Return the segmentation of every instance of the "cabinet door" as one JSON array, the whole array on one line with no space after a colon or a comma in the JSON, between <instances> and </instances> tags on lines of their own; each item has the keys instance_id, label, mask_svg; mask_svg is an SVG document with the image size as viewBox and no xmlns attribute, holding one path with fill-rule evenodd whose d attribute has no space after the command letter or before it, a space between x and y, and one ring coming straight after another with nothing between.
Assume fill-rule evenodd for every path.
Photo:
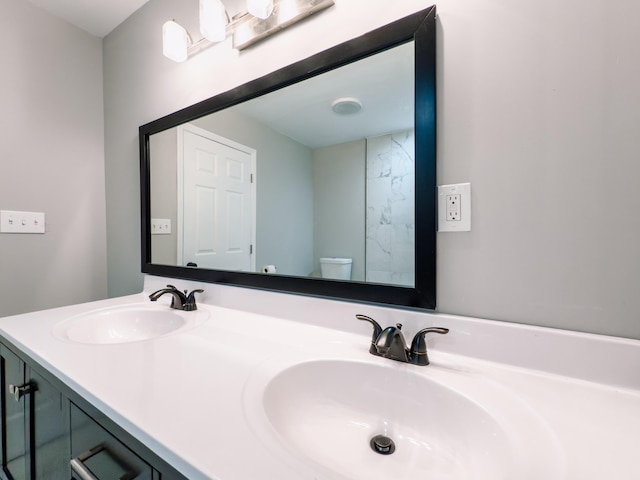
<instances>
[{"instance_id":1,"label":"cabinet door","mask_svg":"<svg viewBox=\"0 0 640 480\"><path fill-rule=\"evenodd\" d=\"M9 480L66 480L70 478L69 402L43 378L29 367L4 345L0 344L0 435L1 441L0 456L2 468L1 478Z\"/></svg>"},{"instance_id":2,"label":"cabinet door","mask_svg":"<svg viewBox=\"0 0 640 480\"><path fill-rule=\"evenodd\" d=\"M0 344L0 424L1 447L0 452L3 478L11 480L33 480L31 460L28 453L31 449L30 423L28 419L33 407L31 396L27 394L17 401L11 387L23 386L25 382L25 372L24 363L14 354L4 346Z\"/></svg>"},{"instance_id":3,"label":"cabinet door","mask_svg":"<svg viewBox=\"0 0 640 480\"><path fill-rule=\"evenodd\" d=\"M69 480L71 473L69 462L71 457L70 442L69 401L47 381L41 376L27 366L26 371L26 376L29 382L38 388L31 394L34 405L34 410L30 419L31 423L30 428L34 438L33 442L35 449L30 453L35 457L32 462L34 470L34 477L39 480Z\"/></svg>"}]
</instances>

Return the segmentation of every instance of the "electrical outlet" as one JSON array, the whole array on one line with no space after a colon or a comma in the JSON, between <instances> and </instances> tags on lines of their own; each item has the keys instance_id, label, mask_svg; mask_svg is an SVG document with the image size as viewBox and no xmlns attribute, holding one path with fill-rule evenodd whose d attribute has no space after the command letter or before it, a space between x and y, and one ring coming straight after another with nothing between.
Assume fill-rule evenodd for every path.
<instances>
[{"instance_id":1,"label":"electrical outlet","mask_svg":"<svg viewBox=\"0 0 640 480\"><path fill-rule=\"evenodd\" d=\"M17 233L28 234L32 233L41 234L45 233L45 214L41 212L34 212L12 211L2 210L0 213L0 233Z\"/></svg>"},{"instance_id":2,"label":"electrical outlet","mask_svg":"<svg viewBox=\"0 0 640 480\"><path fill-rule=\"evenodd\" d=\"M165 219L151 218L151 234L156 235L171 234L171 219Z\"/></svg>"},{"instance_id":3,"label":"electrical outlet","mask_svg":"<svg viewBox=\"0 0 640 480\"><path fill-rule=\"evenodd\" d=\"M444 185L438 187L438 232L458 232L471 230L471 187L470 183L464 183L462 184Z\"/></svg>"},{"instance_id":4,"label":"electrical outlet","mask_svg":"<svg viewBox=\"0 0 640 480\"><path fill-rule=\"evenodd\" d=\"M446 221L461 221L460 208L460 194L456 194L452 195L446 195Z\"/></svg>"}]
</instances>

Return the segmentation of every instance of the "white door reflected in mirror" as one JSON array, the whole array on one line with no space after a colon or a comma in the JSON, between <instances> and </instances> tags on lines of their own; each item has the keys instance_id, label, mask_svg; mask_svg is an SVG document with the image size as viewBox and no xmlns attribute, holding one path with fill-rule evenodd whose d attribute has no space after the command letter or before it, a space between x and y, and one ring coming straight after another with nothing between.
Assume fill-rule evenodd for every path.
<instances>
[{"instance_id":1,"label":"white door reflected in mirror","mask_svg":"<svg viewBox=\"0 0 640 480\"><path fill-rule=\"evenodd\" d=\"M253 204L255 185L252 181L256 154L255 150L188 124L178 129L178 188L177 197L179 234L177 240L177 261L179 265L195 264L203 268L242 271L255 271L255 256L252 248L255 229L255 218Z\"/></svg>"}]
</instances>

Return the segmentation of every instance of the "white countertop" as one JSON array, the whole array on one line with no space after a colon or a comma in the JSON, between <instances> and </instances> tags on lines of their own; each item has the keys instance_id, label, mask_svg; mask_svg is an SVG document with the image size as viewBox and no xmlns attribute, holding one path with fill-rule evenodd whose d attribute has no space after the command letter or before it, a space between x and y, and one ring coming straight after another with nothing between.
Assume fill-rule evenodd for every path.
<instances>
[{"instance_id":1,"label":"white countertop","mask_svg":"<svg viewBox=\"0 0 640 480\"><path fill-rule=\"evenodd\" d=\"M251 480L258 478L289 480L331 478L301 470L266 445L246 411L247 382L268 362L339 358L377 362L391 362L368 354L371 326L355 321L344 329L333 328L335 320L326 320L327 328L308 318L301 322L213 305L222 287L177 281L173 283L201 286L217 293L203 296L199 307L211 316L199 326L161 338L139 342L109 345L89 345L60 340L51 334L55 325L67 318L96 308L148 302L148 293L167 279L152 279L141 294L0 319L1 334L190 479ZM443 315L404 313L353 304L344 310L357 309L366 314L405 316L406 326L446 326L452 330L444 339L429 339L431 366L414 368L422 375L435 375L444 371L464 371L511 390L546 422L562 453L557 478L569 480L640 479L640 342ZM302 299L305 305L332 312L342 303L319 299ZM284 295L241 290L247 297L283 299ZM169 308L167 295L158 302L160 308ZM473 352L464 351L465 345L476 345ZM539 342L550 349L530 348ZM611 369L611 381L607 381L607 368ZM604 355L599 361L593 355ZM527 478L525 471L518 479ZM488 346L484 351L477 344Z\"/></svg>"}]
</instances>

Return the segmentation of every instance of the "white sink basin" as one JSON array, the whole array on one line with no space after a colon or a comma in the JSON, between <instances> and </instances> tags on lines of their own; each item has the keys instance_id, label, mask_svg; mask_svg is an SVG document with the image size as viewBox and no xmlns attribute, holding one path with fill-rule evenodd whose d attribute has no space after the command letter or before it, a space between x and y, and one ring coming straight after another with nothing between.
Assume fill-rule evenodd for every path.
<instances>
[{"instance_id":1,"label":"white sink basin","mask_svg":"<svg viewBox=\"0 0 640 480\"><path fill-rule=\"evenodd\" d=\"M264 420L265 428L254 430L267 443L276 443L292 457L326 476L317 478L342 478L355 480L429 478L441 480L480 479L560 479L562 471L555 440L542 421L507 391L459 372L446 372L389 361L388 365L355 361L319 360L294 365L248 388L248 395L256 394L263 387L261 414L256 414L251 399L244 398L250 421ZM396 451L386 455L374 451L370 443L371 438L381 434L394 441Z\"/></svg>"},{"instance_id":2,"label":"white sink basin","mask_svg":"<svg viewBox=\"0 0 640 480\"><path fill-rule=\"evenodd\" d=\"M92 344L113 344L133 342L157 338L181 331L201 323L209 316L208 312L201 310L187 312L173 309L163 305L144 304L126 305L95 310L69 318L57 324L53 330L53 335L61 339L79 343Z\"/></svg>"}]
</instances>

